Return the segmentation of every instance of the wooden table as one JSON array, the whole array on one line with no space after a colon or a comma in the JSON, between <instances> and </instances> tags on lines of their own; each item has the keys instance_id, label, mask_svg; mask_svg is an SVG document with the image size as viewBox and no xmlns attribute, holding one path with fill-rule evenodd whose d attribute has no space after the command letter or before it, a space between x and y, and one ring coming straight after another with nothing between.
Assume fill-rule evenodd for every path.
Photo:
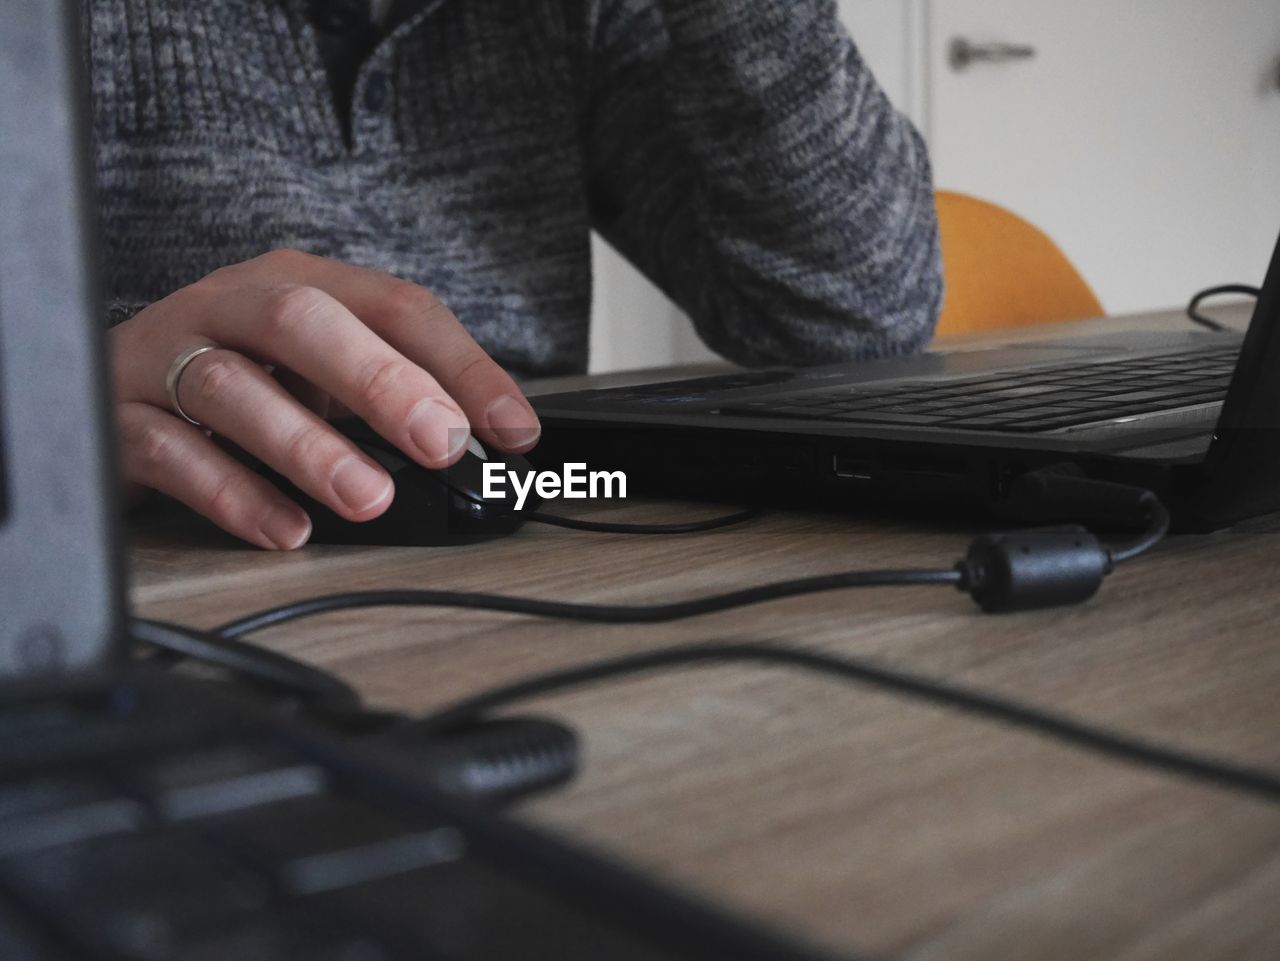
<instances>
[{"instance_id":1,"label":"wooden table","mask_svg":"<svg viewBox=\"0 0 1280 961\"><path fill-rule=\"evenodd\" d=\"M1230 959L1280 959L1280 807L1103 759L1007 728L787 670L728 666L667 673L546 699L528 707L569 721L585 736L586 768L574 786L523 808L522 816L837 952L924 959ZM779 641L867 658L1014 697L1153 739L1280 771L1280 520L1262 519L1244 531L1178 539L1110 578L1098 599L1075 609L995 618L982 615L965 596L943 587L830 593L662 627L598 627L456 611L387 611L335 615L267 632L261 641L339 672L378 705L420 712L524 675L626 653L715 640ZM134 605L142 613L202 626L286 600L340 590L427 587L498 591L545 598L642 603L701 595L779 579L855 568L951 565L976 530L915 527L883 518L778 513L737 529L691 537L628 539L532 527L503 542L456 549L308 549L288 556L243 549L199 524L134 524ZM694 516L708 509L678 504L581 507L576 513L651 521Z\"/></svg>"}]
</instances>

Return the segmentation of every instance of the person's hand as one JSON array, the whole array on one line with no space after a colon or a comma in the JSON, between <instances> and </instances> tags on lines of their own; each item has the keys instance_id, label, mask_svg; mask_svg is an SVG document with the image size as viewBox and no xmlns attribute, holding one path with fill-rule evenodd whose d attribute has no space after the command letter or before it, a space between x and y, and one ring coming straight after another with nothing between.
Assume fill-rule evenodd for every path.
<instances>
[{"instance_id":1,"label":"person's hand","mask_svg":"<svg viewBox=\"0 0 1280 961\"><path fill-rule=\"evenodd\" d=\"M504 452L523 452L536 445L540 432L537 417L513 380L475 342L452 314L429 290L385 274L292 251L278 251L220 270L154 304L110 332L123 474L129 486L156 489L185 503L232 534L265 548L290 549L304 545L312 529L307 515L269 483L234 460L211 440L206 430L233 441L347 519L364 522L383 514L394 497L390 475L322 419L344 408L356 413L420 465L442 469L462 456L470 431ZM177 383L177 403L205 431L181 418L170 403L166 379L177 358L203 344L216 348L193 359Z\"/></svg>"}]
</instances>

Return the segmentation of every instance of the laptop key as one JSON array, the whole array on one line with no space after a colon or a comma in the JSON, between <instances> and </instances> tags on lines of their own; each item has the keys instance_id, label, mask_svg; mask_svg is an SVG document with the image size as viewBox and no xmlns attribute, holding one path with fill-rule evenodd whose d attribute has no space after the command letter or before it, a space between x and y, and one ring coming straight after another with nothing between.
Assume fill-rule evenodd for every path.
<instances>
[{"instance_id":1,"label":"laptop key","mask_svg":"<svg viewBox=\"0 0 1280 961\"><path fill-rule=\"evenodd\" d=\"M11 825L20 824L22 820L120 797L119 793L109 784L87 773L67 773L55 772L34 779L5 783L0 781L0 823L4 823L7 831L12 830Z\"/></svg>"},{"instance_id":2,"label":"laptop key","mask_svg":"<svg viewBox=\"0 0 1280 961\"><path fill-rule=\"evenodd\" d=\"M216 851L188 835L158 832L105 838L0 860L0 877L30 900L28 907L43 913L72 939L87 946L105 946L125 957L150 961L178 961L182 956L178 948L191 932L212 929L231 920L266 910L272 893L265 880L228 861Z\"/></svg>"},{"instance_id":3,"label":"laptop key","mask_svg":"<svg viewBox=\"0 0 1280 961\"><path fill-rule=\"evenodd\" d=\"M450 827L410 821L354 798L324 795L269 804L259 808L191 822L272 875L280 886L295 893L312 893L391 876L460 858L463 846L461 836Z\"/></svg>"},{"instance_id":4,"label":"laptop key","mask_svg":"<svg viewBox=\"0 0 1280 961\"><path fill-rule=\"evenodd\" d=\"M956 417L970 418L974 417L1011 415L1021 413L1026 407L1020 404L1015 407L1008 404L988 402L977 404L958 404L951 407L952 414ZM1035 410L1037 405L1030 404L1029 408Z\"/></svg>"},{"instance_id":5,"label":"laptop key","mask_svg":"<svg viewBox=\"0 0 1280 961\"><path fill-rule=\"evenodd\" d=\"M955 399L934 399L926 403L921 403L913 406L913 412L923 414L928 414L937 415L954 411L957 406Z\"/></svg>"},{"instance_id":6,"label":"laptop key","mask_svg":"<svg viewBox=\"0 0 1280 961\"><path fill-rule=\"evenodd\" d=\"M859 414L896 415L900 414L907 415L919 413L920 403L910 403L896 402L889 404L879 405L869 408L852 407L844 409L842 413Z\"/></svg>"},{"instance_id":7,"label":"laptop key","mask_svg":"<svg viewBox=\"0 0 1280 961\"><path fill-rule=\"evenodd\" d=\"M394 952L378 938L333 924L325 917L294 910L230 926L181 945L181 961L403 961L428 961L422 955L412 956Z\"/></svg>"},{"instance_id":8,"label":"laptop key","mask_svg":"<svg viewBox=\"0 0 1280 961\"><path fill-rule=\"evenodd\" d=\"M596 958L609 961L677 961L690 956L647 946L637 941L633 933L613 926L606 917L580 908L542 886L474 860L464 860L403 877L371 883L301 902L337 919L356 918L399 943L414 946L413 958L470 958L497 961L562 961L566 958ZM653 931L651 937L662 937L662 931Z\"/></svg>"},{"instance_id":9,"label":"laptop key","mask_svg":"<svg viewBox=\"0 0 1280 961\"><path fill-rule=\"evenodd\" d=\"M146 808L134 799L124 796L110 785L86 775L52 775L22 784L0 785L0 818L5 828L0 834L0 858L112 834L135 832L148 822Z\"/></svg>"},{"instance_id":10,"label":"laptop key","mask_svg":"<svg viewBox=\"0 0 1280 961\"><path fill-rule=\"evenodd\" d=\"M1084 367L1061 367L935 384L909 383L897 387L869 388L853 393L846 389L801 400L755 402L725 409L721 413L874 425L925 426L946 424L967 427L980 417L983 430L1020 422L1037 429L1096 422L1221 400L1231 371L1218 381L1208 380L1203 359L1199 356L1182 358L1151 358Z\"/></svg>"},{"instance_id":11,"label":"laptop key","mask_svg":"<svg viewBox=\"0 0 1280 961\"><path fill-rule=\"evenodd\" d=\"M997 392L1001 398L1025 398L1054 393L1061 390L1062 385L1055 383L1042 383L1038 384L1015 385L1001 388Z\"/></svg>"},{"instance_id":12,"label":"laptop key","mask_svg":"<svg viewBox=\"0 0 1280 961\"><path fill-rule=\"evenodd\" d=\"M949 429L981 431L1004 431L1012 425L1017 423L1017 419L989 417L949 422L943 426Z\"/></svg>"},{"instance_id":13,"label":"laptop key","mask_svg":"<svg viewBox=\"0 0 1280 961\"><path fill-rule=\"evenodd\" d=\"M199 715L159 718L159 709L146 694L136 699L136 706L132 705L131 691L122 688L119 706L102 701L80 705L0 711L0 765L7 768L46 762L50 757L91 760L115 752L125 750L137 752L152 746L156 749L193 740L215 723L209 716Z\"/></svg>"},{"instance_id":14,"label":"laptop key","mask_svg":"<svg viewBox=\"0 0 1280 961\"><path fill-rule=\"evenodd\" d=\"M205 817L283 800L320 793L326 789L326 776L314 765L298 762L267 746L226 744L139 764L124 774L125 782L151 801L164 819L175 821Z\"/></svg>"},{"instance_id":15,"label":"laptop key","mask_svg":"<svg viewBox=\"0 0 1280 961\"><path fill-rule=\"evenodd\" d=\"M56 950L51 945L9 907L0 901L0 947L4 961L75 961L84 955L72 954L66 950Z\"/></svg>"},{"instance_id":16,"label":"laptop key","mask_svg":"<svg viewBox=\"0 0 1280 961\"><path fill-rule=\"evenodd\" d=\"M1111 394L1107 400L1113 405L1119 408L1124 406L1153 401L1165 401L1178 395L1177 391L1145 389Z\"/></svg>"},{"instance_id":17,"label":"laptop key","mask_svg":"<svg viewBox=\"0 0 1280 961\"><path fill-rule=\"evenodd\" d=\"M1088 418L1089 415L1084 413L1077 409L1058 407L1056 408L1036 408L1029 411L1013 412L1006 415L994 414L972 417L962 414L954 419L946 422L948 426L962 425L977 421L988 423L1016 423L1034 420L1039 421L1047 419L1073 419Z\"/></svg>"}]
</instances>

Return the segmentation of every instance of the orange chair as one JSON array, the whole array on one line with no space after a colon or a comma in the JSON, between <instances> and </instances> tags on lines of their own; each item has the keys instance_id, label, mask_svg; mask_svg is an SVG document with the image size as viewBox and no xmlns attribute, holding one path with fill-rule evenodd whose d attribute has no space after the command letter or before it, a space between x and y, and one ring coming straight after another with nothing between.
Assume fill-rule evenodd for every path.
<instances>
[{"instance_id":1,"label":"orange chair","mask_svg":"<svg viewBox=\"0 0 1280 961\"><path fill-rule=\"evenodd\" d=\"M964 194L939 191L936 196L947 292L938 328L938 335L965 334L1040 323L1101 317L1105 313L1100 301L1056 244L1038 228L1004 208Z\"/></svg>"}]
</instances>

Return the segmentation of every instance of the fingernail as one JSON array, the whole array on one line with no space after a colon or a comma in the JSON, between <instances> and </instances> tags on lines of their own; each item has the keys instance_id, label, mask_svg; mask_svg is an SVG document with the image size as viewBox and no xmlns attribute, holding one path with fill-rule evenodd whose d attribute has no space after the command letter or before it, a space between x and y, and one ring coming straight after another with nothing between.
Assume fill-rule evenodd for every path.
<instances>
[{"instance_id":1,"label":"fingernail","mask_svg":"<svg viewBox=\"0 0 1280 961\"><path fill-rule=\"evenodd\" d=\"M496 434L502 447L509 450L519 450L532 446L541 437L541 426L536 416L526 404L522 403L513 395L503 395L490 403L485 412L487 427Z\"/></svg>"},{"instance_id":2,"label":"fingernail","mask_svg":"<svg viewBox=\"0 0 1280 961\"><path fill-rule=\"evenodd\" d=\"M358 514L363 513L385 499L393 485L391 478L355 456L349 456L338 462L331 475L330 482L334 491L351 512Z\"/></svg>"},{"instance_id":3,"label":"fingernail","mask_svg":"<svg viewBox=\"0 0 1280 961\"><path fill-rule=\"evenodd\" d=\"M312 529L312 524L307 514L295 505L291 503L279 505L271 509L259 526L262 536L278 549L287 551L299 548L309 539Z\"/></svg>"},{"instance_id":4,"label":"fingernail","mask_svg":"<svg viewBox=\"0 0 1280 961\"><path fill-rule=\"evenodd\" d=\"M408 429L413 442L431 466L442 466L450 461L466 447L470 434L470 427L465 417L457 408L434 399L420 401L409 417Z\"/></svg>"}]
</instances>

